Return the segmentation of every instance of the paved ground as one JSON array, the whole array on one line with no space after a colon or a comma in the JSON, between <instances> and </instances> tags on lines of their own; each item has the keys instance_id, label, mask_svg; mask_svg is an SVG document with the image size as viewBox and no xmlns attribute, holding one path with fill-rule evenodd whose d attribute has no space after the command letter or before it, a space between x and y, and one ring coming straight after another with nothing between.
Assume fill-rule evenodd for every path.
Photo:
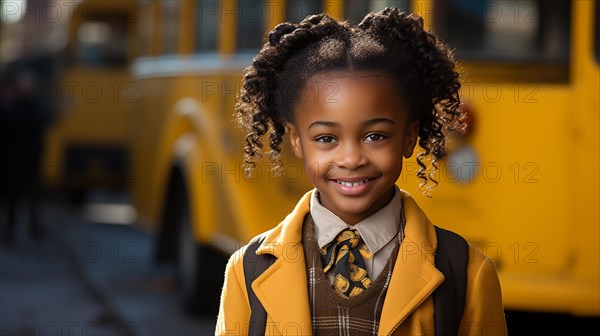
<instances>
[{"instance_id":1,"label":"paved ground","mask_svg":"<svg viewBox=\"0 0 600 336\"><path fill-rule=\"evenodd\" d=\"M26 212L22 204L19 213L20 231L17 243L0 245L0 335L12 336L23 335L213 335L216 316L191 316L180 309L176 293L175 271L172 265L158 265L153 262L154 243L150 236L131 226L94 223L86 219L81 209L73 208L57 200L45 202L42 210L44 221L44 234L40 241L35 242L25 236L22 223L26 221ZM114 202L122 202L123 194L100 194L92 197Z\"/></svg>"}]
</instances>

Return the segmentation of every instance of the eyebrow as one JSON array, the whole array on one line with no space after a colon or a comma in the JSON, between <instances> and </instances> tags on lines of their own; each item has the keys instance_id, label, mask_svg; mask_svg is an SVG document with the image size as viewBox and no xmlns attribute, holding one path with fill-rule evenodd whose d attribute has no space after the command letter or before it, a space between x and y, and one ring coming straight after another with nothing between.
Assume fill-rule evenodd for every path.
<instances>
[{"instance_id":1,"label":"eyebrow","mask_svg":"<svg viewBox=\"0 0 600 336\"><path fill-rule=\"evenodd\" d=\"M373 119L368 120L364 122L363 121L363 126L370 126L376 124L383 123L387 123L394 124L396 123L392 120L387 118L375 118Z\"/></svg>"},{"instance_id":2,"label":"eyebrow","mask_svg":"<svg viewBox=\"0 0 600 336\"><path fill-rule=\"evenodd\" d=\"M375 118L363 122L362 125L365 126L370 126L376 124L383 123L387 123L394 124L396 123L392 120L387 118ZM332 127L339 127L339 124L335 122L327 121L315 121L309 125L308 129L319 126Z\"/></svg>"}]
</instances>

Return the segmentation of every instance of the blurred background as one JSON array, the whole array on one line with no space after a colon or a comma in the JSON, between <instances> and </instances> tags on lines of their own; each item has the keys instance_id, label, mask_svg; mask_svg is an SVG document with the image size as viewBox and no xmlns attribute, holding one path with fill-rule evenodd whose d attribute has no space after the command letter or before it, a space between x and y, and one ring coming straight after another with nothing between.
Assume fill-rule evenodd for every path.
<instances>
[{"instance_id":1,"label":"blurred background","mask_svg":"<svg viewBox=\"0 0 600 336\"><path fill-rule=\"evenodd\" d=\"M434 223L460 233L494 260L501 280L509 334L557 332L565 334L595 334L600 328L600 165L600 69L600 7L594 0L497 0L465 1L353 0L99 1L1 0L0 45L1 94L0 133L0 335L213 335L226 258L255 235L274 226L291 210L300 196L311 188L303 174L301 165L284 147L282 176L273 176L264 160L252 179L244 179L241 162L243 134L233 125L232 114L243 68L249 65L264 41L266 32L282 21L298 22L308 14L324 12L357 24L366 13L392 6L421 14L428 28L453 47L462 73L462 96L471 126L465 135L449 139L448 151L435 178L440 182L430 199L421 194L414 157L406 161L398 185L412 194Z\"/></svg>"}]
</instances>

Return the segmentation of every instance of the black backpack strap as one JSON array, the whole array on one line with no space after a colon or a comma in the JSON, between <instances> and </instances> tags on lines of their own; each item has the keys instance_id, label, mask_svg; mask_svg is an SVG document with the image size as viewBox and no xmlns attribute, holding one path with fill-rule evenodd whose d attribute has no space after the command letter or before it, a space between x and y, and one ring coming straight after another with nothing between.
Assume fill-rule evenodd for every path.
<instances>
[{"instance_id":1,"label":"black backpack strap","mask_svg":"<svg viewBox=\"0 0 600 336\"><path fill-rule=\"evenodd\" d=\"M264 233L257 236L250 241L246 250L243 256L243 267L246 287L251 309L250 323L249 324L248 335L264 335L265 333L267 314L263 306L257 298L251 287L252 282L270 266L276 259L273 255L267 253L260 255L256 255L256 251L265 239L266 235Z\"/></svg>"},{"instance_id":2,"label":"black backpack strap","mask_svg":"<svg viewBox=\"0 0 600 336\"><path fill-rule=\"evenodd\" d=\"M465 306L467 275L468 253L469 246L465 239L457 234L439 227L435 226L437 239L437 247L435 257L435 266L445 275L445 281L433 292L434 307L435 336L457 335Z\"/></svg>"}]
</instances>

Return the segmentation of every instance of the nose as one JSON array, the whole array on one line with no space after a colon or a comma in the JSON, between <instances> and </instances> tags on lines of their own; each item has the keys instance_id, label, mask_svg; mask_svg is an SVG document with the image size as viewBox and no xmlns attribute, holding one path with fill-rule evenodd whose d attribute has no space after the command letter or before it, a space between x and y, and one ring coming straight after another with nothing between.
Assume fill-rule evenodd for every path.
<instances>
[{"instance_id":1,"label":"nose","mask_svg":"<svg viewBox=\"0 0 600 336\"><path fill-rule=\"evenodd\" d=\"M345 168L349 170L354 170L367 164L368 160L360 144L346 141L339 146L339 151L337 156L336 165L340 168Z\"/></svg>"}]
</instances>

